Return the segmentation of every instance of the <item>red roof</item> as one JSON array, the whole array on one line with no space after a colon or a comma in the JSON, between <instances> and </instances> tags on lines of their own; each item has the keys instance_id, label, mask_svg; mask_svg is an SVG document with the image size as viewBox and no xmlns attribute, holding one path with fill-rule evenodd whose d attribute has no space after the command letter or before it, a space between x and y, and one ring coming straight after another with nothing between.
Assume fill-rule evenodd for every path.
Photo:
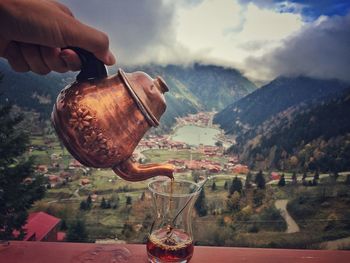
<instances>
[{"instance_id":1,"label":"red roof","mask_svg":"<svg viewBox=\"0 0 350 263\"><path fill-rule=\"evenodd\" d=\"M36 213L31 213L28 218L26 224L23 228L27 231L27 233L23 240L26 241L30 240L35 234L35 241L41 241L53 228L59 224L60 220L60 219L50 215L44 212L34 212Z\"/></svg>"},{"instance_id":2,"label":"red roof","mask_svg":"<svg viewBox=\"0 0 350 263\"><path fill-rule=\"evenodd\" d=\"M279 180L280 178L280 177L279 173L275 172L271 172L271 178L274 180Z\"/></svg>"},{"instance_id":3,"label":"red roof","mask_svg":"<svg viewBox=\"0 0 350 263\"><path fill-rule=\"evenodd\" d=\"M57 232L57 241L64 241L66 236L66 234L67 233L63 232L59 231L61 232Z\"/></svg>"}]
</instances>

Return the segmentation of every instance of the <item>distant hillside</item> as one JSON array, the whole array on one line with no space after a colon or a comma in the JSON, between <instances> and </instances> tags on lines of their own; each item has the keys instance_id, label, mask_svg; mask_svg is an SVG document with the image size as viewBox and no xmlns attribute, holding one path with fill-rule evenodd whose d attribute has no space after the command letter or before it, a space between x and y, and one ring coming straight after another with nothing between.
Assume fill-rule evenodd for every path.
<instances>
[{"instance_id":1,"label":"distant hillside","mask_svg":"<svg viewBox=\"0 0 350 263\"><path fill-rule=\"evenodd\" d=\"M162 118L162 123L168 125L173 123L175 118L202 110L220 110L233 102L242 98L256 89L256 86L235 69L230 69L217 66L195 64L190 67L186 67L171 65L163 67L154 65L139 67L133 69L129 69L130 71L139 70L146 72L153 77L159 75L163 77L171 90L165 95L168 103L168 108L165 114Z\"/></svg>"},{"instance_id":2,"label":"distant hillside","mask_svg":"<svg viewBox=\"0 0 350 263\"><path fill-rule=\"evenodd\" d=\"M255 85L245 78L237 70L214 66L208 66L195 64L193 67L169 66L164 67L155 65L146 66L129 69L125 68L125 71L129 72L140 70L148 73L151 77L162 76L168 84L171 90L166 94L167 104L167 111L160 121L163 128L168 128L175 122L175 118L200 111L201 110L222 109L231 103L245 96L256 89ZM31 73L16 73L11 70L5 61L0 59L0 72L5 75L1 86L4 96L1 96L0 100L8 99L19 106L31 109L34 109L43 114L44 117L48 117L51 111L55 99L61 89L68 83L72 82L76 73L69 73L63 74L51 73L46 76L41 76ZM115 67L111 72L115 71Z\"/></svg>"},{"instance_id":3,"label":"distant hillside","mask_svg":"<svg viewBox=\"0 0 350 263\"><path fill-rule=\"evenodd\" d=\"M302 107L289 114L284 117L280 117L278 122L272 120L259 127L259 132L253 136L244 140L240 140L238 144L231 149L240 153L241 160L256 168L272 168L303 171L301 170L318 170L324 172L336 172L350 170L350 89L346 89L341 95L334 95L333 97L325 98L317 104L310 107Z\"/></svg>"},{"instance_id":4,"label":"distant hillside","mask_svg":"<svg viewBox=\"0 0 350 263\"><path fill-rule=\"evenodd\" d=\"M281 77L262 87L240 100L230 105L216 115L213 122L218 124L228 133L241 135L254 130L265 121L286 110L292 107L299 106L306 103L311 103L320 99L339 92L348 87L348 85L337 80L319 80L306 77L289 78Z\"/></svg>"},{"instance_id":5,"label":"distant hillside","mask_svg":"<svg viewBox=\"0 0 350 263\"><path fill-rule=\"evenodd\" d=\"M3 96L0 96L0 103L6 100L8 100L17 105L24 108L36 110L36 111L41 113L43 117L48 118L51 112L53 104L60 90L74 79L74 75L71 73L64 74L52 73L46 76L40 76L33 73L17 73L12 70L4 60L0 59L0 73L4 76L0 85L0 92Z\"/></svg>"}]
</instances>

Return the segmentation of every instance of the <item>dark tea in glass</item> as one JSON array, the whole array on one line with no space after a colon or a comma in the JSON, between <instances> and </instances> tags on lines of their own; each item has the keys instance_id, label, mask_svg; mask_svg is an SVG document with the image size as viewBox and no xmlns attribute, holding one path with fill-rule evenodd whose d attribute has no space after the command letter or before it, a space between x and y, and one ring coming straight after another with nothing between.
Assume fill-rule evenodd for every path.
<instances>
[{"instance_id":1,"label":"dark tea in glass","mask_svg":"<svg viewBox=\"0 0 350 263\"><path fill-rule=\"evenodd\" d=\"M190 261L194 251L192 229L192 210L199 193L199 187L196 183L184 180L178 180L174 181L166 180L154 180L149 183L149 189L152 194L154 206L155 218L151 231L148 237L147 246L148 260L152 263L161 263L165 262L180 263L186 263Z\"/></svg>"},{"instance_id":2,"label":"dark tea in glass","mask_svg":"<svg viewBox=\"0 0 350 263\"><path fill-rule=\"evenodd\" d=\"M176 229L172 229L170 233L168 229L160 229L155 231L149 236L147 244L147 250L149 258L152 258L156 262L157 259L165 262L188 262L191 258L193 254L193 242L191 237L186 233L180 230Z\"/></svg>"}]
</instances>

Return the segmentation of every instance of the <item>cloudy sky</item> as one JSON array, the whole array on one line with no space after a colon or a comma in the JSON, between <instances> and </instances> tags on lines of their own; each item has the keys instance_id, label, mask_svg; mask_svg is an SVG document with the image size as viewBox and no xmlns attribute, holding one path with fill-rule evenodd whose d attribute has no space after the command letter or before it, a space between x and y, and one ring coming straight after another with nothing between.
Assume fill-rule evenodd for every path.
<instances>
[{"instance_id":1,"label":"cloudy sky","mask_svg":"<svg viewBox=\"0 0 350 263\"><path fill-rule=\"evenodd\" d=\"M350 0L293 0L289 1L269 0L139 0L60 0L72 10L76 17L87 23L104 31L109 35L112 49L117 58L119 65L135 65L149 63L190 65L194 62L210 63L240 69L247 77L258 82L266 82L280 75L306 75L319 78L338 78L350 82Z\"/></svg>"}]
</instances>

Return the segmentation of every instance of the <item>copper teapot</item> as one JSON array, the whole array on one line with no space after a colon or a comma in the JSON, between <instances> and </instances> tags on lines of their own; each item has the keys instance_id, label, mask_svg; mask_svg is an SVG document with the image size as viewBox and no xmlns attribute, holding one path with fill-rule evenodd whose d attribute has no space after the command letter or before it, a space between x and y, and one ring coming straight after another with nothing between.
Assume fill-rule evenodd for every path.
<instances>
[{"instance_id":1,"label":"copper teapot","mask_svg":"<svg viewBox=\"0 0 350 263\"><path fill-rule=\"evenodd\" d=\"M116 75L107 76L106 66L91 53L78 48L74 48L82 62L82 68L75 82L65 87L59 94L53 109L51 119L58 136L72 155L85 166L99 168L112 168L114 172L124 179L130 181L139 181L160 175L164 175L172 178L174 167L170 164L139 164L133 161L131 157L134 150L143 136L149 128L158 126L161 115L165 112L166 105L163 93L168 92L168 87L161 77L153 79L144 72L125 73L121 68Z\"/></svg>"}]
</instances>

